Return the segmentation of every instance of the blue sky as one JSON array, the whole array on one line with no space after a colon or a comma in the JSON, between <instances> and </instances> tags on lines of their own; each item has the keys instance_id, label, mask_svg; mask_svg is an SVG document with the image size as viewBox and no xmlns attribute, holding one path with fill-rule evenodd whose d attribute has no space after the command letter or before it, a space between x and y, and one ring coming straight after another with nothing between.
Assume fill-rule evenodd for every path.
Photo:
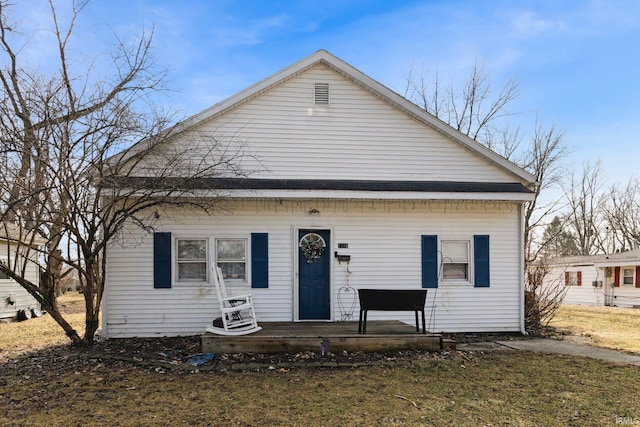
<instances>
[{"instance_id":1,"label":"blue sky","mask_svg":"<svg viewBox=\"0 0 640 427\"><path fill-rule=\"evenodd\" d=\"M372 0L317 1L197 0L94 0L84 11L77 25L78 47L102 46L116 33L124 40L144 28L155 27L155 46L159 65L169 69L168 85L173 90L162 102L188 116L198 112L320 49L325 49L392 89L403 93L409 71L438 67L440 74L455 84L467 77L476 57L483 62L495 86L499 87L510 78L519 79L522 94L510 108L519 114L511 118L525 133L531 129L537 115L546 124L554 123L566 133L566 141L574 152L567 164L579 166L583 160L601 160L609 183L626 181L636 170L635 159L640 157L640 32L640 1L627 0L567 1L548 0L532 1L489 0L409 1ZM44 0L19 0L17 7L32 26L44 19ZM40 62L48 58L40 52Z\"/></svg>"}]
</instances>

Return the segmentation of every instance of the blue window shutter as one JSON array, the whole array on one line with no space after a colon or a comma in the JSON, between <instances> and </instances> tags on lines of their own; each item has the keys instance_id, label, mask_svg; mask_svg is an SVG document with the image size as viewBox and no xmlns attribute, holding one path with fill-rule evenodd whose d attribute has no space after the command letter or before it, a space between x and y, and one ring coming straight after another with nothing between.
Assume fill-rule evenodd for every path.
<instances>
[{"instance_id":1,"label":"blue window shutter","mask_svg":"<svg viewBox=\"0 0 640 427\"><path fill-rule=\"evenodd\" d=\"M437 239L437 235L422 235L422 288L438 288L438 262Z\"/></svg>"},{"instance_id":2,"label":"blue window shutter","mask_svg":"<svg viewBox=\"0 0 640 427\"><path fill-rule=\"evenodd\" d=\"M172 276L172 270L171 247L172 242L171 237L171 233L165 232L156 232L154 236L154 288L171 288Z\"/></svg>"},{"instance_id":3,"label":"blue window shutter","mask_svg":"<svg viewBox=\"0 0 640 427\"><path fill-rule=\"evenodd\" d=\"M489 239L489 235L474 235L474 287L488 287L490 286Z\"/></svg>"},{"instance_id":4,"label":"blue window shutter","mask_svg":"<svg viewBox=\"0 0 640 427\"><path fill-rule=\"evenodd\" d=\"M268 233L251 233L251 288L268 288Z\"/></svg>"}]
</instances>

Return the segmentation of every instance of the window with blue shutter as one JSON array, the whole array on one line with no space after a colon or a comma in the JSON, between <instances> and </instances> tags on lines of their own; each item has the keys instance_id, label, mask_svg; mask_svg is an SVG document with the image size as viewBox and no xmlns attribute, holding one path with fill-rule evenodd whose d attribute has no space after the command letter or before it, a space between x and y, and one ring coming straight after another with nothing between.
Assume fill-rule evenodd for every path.
<instances>
[{"instance_id":1,"label":"window with blue shutter","mask_svg":"<svg viewBox=\"0 0 640 427\"><path fill-rule=\"evenodd\" d=\"M172 242L171 237L171 233L165 232L154 233L154 256L153 260L154 288L171 288L172 276L172 267L171 248Z\"/></svg>"},{"instance_id":2,"label":"window with blue shutter","mask_svg":"<svg viewBox=\"0 0 640 427\"><path fill-rule=\"evenodd\" d=\"M251 288L268 288L268 233L251 233Z\"/></svg>"},{"instance_id":3,"label":"window with blue shutter","mask_svg":"<svg viewBox=\"0 0 640 427\"><path fill-rule=\"evenodd\" d=\"M438 262L437 239L437 235L423 235L421 244L422 258L422 288L438 288Z\"/></svg>"},{"instance_id":4,"label":"window with blue shutter","mask_svg":"<svg viewBox=\"0 0 640 427\"><path fill-rule=\"evenodd\" d=\"M474 235L474 287L490 287L490 265L489 260L490 256L489 251L489 235Z\"/></svg>"}]
</instances>

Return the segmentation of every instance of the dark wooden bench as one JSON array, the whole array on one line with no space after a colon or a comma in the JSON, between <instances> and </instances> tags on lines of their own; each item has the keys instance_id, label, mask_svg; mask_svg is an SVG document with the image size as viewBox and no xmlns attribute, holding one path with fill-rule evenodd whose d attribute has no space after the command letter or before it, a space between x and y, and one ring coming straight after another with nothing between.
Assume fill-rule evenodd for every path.
<instances>
[{"instance_id":1,"label":"dark wooden bench","mask_svg":"<svg viewBox=\"0 0 640 427\"><path fill-rule=\"evenodd\" d=\"M418 320L418 313L422 313L422 333L426 335L425 314L424 308L425 306L427 289L358 289L359 300L360 304L360 312L358 330L358 334L366 334L367 313L369 310L388 311L415 311L416 331L420 332Z\"/></svg>"}]
</instances>

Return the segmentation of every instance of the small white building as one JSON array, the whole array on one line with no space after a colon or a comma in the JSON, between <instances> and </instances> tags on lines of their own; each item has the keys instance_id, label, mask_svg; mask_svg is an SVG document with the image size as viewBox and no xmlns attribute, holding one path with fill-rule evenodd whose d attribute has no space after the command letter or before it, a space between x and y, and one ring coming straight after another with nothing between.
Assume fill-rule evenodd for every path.
<instances>
[{"instance_id":1,"label":"small white building","mask_svg":"<svg viewBox=\"0 0 640 427\"><path fill-rule=\"evenodd\" d=\"M18 318L22 311L30 315L31 310L40 309L40 305L34 297L30 293L14 280L9 278L4 274L0 272L0 319L13 319ZM4 234L4 237L0 235L0 257L5 263L9 260L14 260L15 254L19 252L17 243L10 237L8 238L4 231L0 231L0 234ZM25 272L25 278L35 285L39 284L39 266L34 262L27 262ZM31 253L35 256L35 252Z\"/></svg>"},{"instance_id":2,"label":"small white building","mask_svg":"<svg viewBox=\"0 0 640 427\"><path fill-rule=\"evenodd\" d=\"M601 306L613 306L633 308L640 307L640 248L621 253L584 256L576 256L557 258L550 265L551 269L545 281L546 286L565 287L566 293L562 303L570 304Z\"/></svg>"},{"instance_id":3,"label":"small white building","mask_svg":"<svg viewBox=\"0 0 640 427\"><path fill-rule=\"evenodd\" d=\"M203 181L202 187L227 191L225 210L210 215L177 209L160 212L152 234L132 226L108 249L106 290L103 303L102 332L106 337L134 337L192 335L201 333L220 314L210 274L212 265L219 265L232 292L253 292L258 322L285 321L292 322L358 320L357 288L402 289L427 288L427 328L432 331L524 331L523 203L533 199L534 177L326 51L321 50L187 120L171 144L177 144L201 161L210 141L200 135L216 133L216 143L240 144L253 155L242 157L241 168L252 172L247 178L223 177ZM413 323L413 313L371 312L369 319L399 319Z\"/></svg>"}]
</instances>

